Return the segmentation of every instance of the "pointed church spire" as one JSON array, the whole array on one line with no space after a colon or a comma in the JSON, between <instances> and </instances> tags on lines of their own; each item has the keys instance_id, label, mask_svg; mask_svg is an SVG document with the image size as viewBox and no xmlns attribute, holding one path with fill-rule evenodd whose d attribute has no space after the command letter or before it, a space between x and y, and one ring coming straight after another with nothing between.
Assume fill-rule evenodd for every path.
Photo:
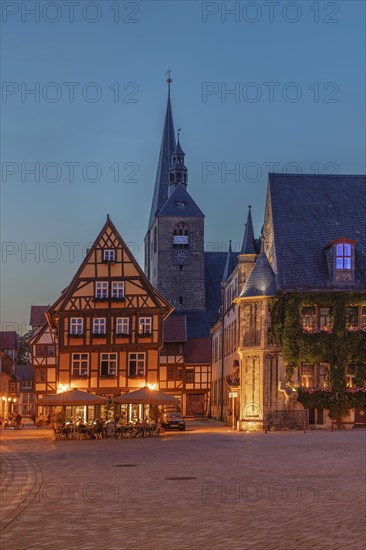
<instances>
[{"instance_id":1,"label":"pointed church spire","mask_svg":"<svg viewBox=\"0 0 366 550\"><path fill-rule=\"evenodd\" d=\"M169 189L169 169L171 162L171 158L176 145L175 138L174 125L170 97L170 91L172 79L170 77L171 70L167 71L168 77L167 81L168 85L168 95L165 119L162 138L159 158L155 182L154 191L149 221L149 230L152 225L158 213L167 200L169 195L168 187Z\"/></svg>"},{"instance_id":2,"label":"pointed church spire","mask_svg":"<svg viewBox=\"0 0 366 550\"><path fill-rule=\"evenodd\" d=\"M255 246L255 242L254 233L251 214L251 205L249 205L248 215L247 218L247 222L245 226L245 231L242 245L240 254L257 254Z\"/></svg>"},{"instance_id":3,"label":"pointed church spire","mask_svg":"<svg viewBox=\"0 0 366 550\"><path fill-rule=\"evenodd\" d=\"M236 264L234 252L233 254L232 249L232 242L230 239L229 244L229 246L226 258L222 281L224 284L228 278L231 274L235 268Z\"/></svg>"}]
</instances>

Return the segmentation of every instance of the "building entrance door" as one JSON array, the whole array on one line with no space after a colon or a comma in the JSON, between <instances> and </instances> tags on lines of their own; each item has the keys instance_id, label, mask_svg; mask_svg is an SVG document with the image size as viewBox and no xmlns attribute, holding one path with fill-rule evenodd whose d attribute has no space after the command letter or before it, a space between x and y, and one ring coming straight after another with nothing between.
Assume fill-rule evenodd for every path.
<instances>
[{"instance_id":1,"label":"building entrance door","mask_svg":"<svg viewBox=\"0 0 366 550\"><path fill-rule=\"evenodd\" d=\"M356 407L355 410L355 426L356 428L358 424L359 427L365 427L366 425L366 407Z\"/></svg>"}]
</instances>

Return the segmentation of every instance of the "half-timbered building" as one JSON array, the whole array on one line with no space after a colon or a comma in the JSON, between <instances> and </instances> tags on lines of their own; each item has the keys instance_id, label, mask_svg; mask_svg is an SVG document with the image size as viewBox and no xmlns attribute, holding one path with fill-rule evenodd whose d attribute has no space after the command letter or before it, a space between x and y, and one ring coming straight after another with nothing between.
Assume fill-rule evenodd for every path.
<instances>
[{"instance_id":1,"label":"half-timbered building","mask_svg":"<svg viewBox=\"0 0 366 550\"><path fill-rule=\"evenodd\" d=\"M170 304L153 288L109 217L71 282L45 314L48 323L40 328L32 338L35 385L38 396L75 387L109 397L147 385L154 385L159 383L159 351L162 345L162 333L163 321L172 311Z\"/></svg>"}]
</instances>

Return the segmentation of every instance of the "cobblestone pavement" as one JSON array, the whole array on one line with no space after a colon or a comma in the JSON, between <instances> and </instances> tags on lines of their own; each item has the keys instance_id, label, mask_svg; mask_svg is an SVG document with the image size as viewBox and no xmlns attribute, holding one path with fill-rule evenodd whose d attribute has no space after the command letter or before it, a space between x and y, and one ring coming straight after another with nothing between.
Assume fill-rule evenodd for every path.
<instances>
[{"instance_id":1,"label":"cobblestone pavement","mask_svg":"<svg viewBox=\"0 0 366 550\"><path fill-rule=\"evenodd\" d=\"M3 550L76 550L113 549L124 550L246 549L271 550L365 550L365 452L366 434L363 430L327 431L299 432L255 433L251 434L232 432L218 422L190 422L186 432L170 432L158 438L123 440L53 441L49 431L28 427L21 432L1 432L2 440L1 542Z\"/></svg>"}]
</instances>

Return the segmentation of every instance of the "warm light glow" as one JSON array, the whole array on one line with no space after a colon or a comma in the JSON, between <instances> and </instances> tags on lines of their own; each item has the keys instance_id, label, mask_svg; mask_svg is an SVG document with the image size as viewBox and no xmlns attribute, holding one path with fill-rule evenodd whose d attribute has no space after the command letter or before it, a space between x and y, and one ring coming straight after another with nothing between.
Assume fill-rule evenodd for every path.
<instances>
[{"instance_id":1,"label":"warm light glow","mask_svg":"<svg viewBox=\"0 0 366 550\"><path fill-rule=\"evenodd\" d=\"M11 401L11 397L8 397L8 401L10 402Z\"/></svg>"},{"instance_id":2,"label":"warm light glow","mask_svg":"<svg viewBox=\"0 0 366 550\"><path fill-rule=\"evenodd\" d=\"M15 399L14 397L13 402L16 403L17 401L16 397Z\"/></svg>"},{"instance_id":3,"label":"warm light glow","mask_svg":"<svg viewBox=\"0 0 366 550\"><path fill-rule=\"evenodd\" d=\"M58 385L57 389L57 393L62 393L68 390L69 389L69 385L65 384L60 384L62 385Z\"/></svg>"},{"instance_id":4,"label":"warm light glow","mask_svg":"<svg viewBox=\"0 0 366 550\"><path fill-rule=\"evenodd\" d=\"M6 397L4 396L2 396L2 400L5 401L6 399Z\"/></svg>"},{"instance_id":5,"label":"warm light glow","mask_svg":"<svg viewBox=\"0 0 366 550\"><path fill-rule=\"evenodd\" d=\"M157 389L157 384L148 384L148 388L151 390L153 390Z\"/></svg>"}]
</instances>

